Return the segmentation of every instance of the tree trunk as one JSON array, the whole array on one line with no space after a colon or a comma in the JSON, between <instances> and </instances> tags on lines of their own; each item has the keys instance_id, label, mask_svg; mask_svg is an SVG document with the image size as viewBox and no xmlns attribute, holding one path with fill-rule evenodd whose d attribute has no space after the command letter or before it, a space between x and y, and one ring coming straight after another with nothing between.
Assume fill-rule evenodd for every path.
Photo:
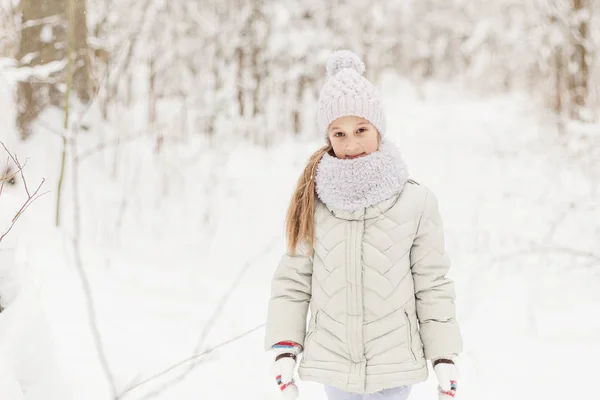
<instances>
[{"instance_id":1,"label":"tree trunk","mask_svg":"<svg viewBox=\"0 0 600 400\"><path fill-rule=\"evenodd\" d=\"M17 62L20 67L34 67L65 59L66 53L66 8L67 0L52 0L48 1L30 0L22 0L19 7L22 15L22 26L19 47L17 54ZM31 124L49 103L61 107L63 98L58 87L58 82L31 77L29 77L24 81L19 82L17 89L17 126L23 139L27 139L31 134Z\"/></svg>"},{"instance_id":2,"label":"tree trunk","mask_svg":"<svg viewBox=\"0 0 600 400\"><path fill-rule=\"evenodd\" d=\"M254 43L254 48L252 52L252 66L254 83L253 100L253 117L255 117L261 113L260 100L260 94L262 81L261 80L262 76L261 71L261 67L262 66L258 65L259 53L258 43Z\"/></svg>"},{"instance_id":3,"label":"tree trunk","mask_svg":"<svg viewBox=\"0 0 600 400\"><path fill-rule=\"evenodd\" d=\"M571 72L569 79L569 89L571 97L571 119L585 120L586 102L588 97L589 85L589 57L587 49L589 38L589 7L586 0L573 0L573 14L576 19L574 30L573 48L571 60L575 70Z\"/></svg>"},{"instance_id":4,"label":"tree trunk","mask_svg":"<svg viewBox=\"0 0 600 400\"><path fill-rule=\"evenodd\" d=\"M560 116L562 113L563 108L562 89L562 84L564 73L563 56L561 47L556 47L554 51L554 56L555 62L554 69L555 77L554 81L555 85L555 96L553 107L556 114Z\"/></svg>"},{"instance_id":5,"label":"tree trunk","mask_svg":"<svg viewBox=\"0 0 600 400\"><path fill-rule=\"evenodd\" d=\"M212 112L211 112L206 125L206 130L211 142L216 130L216 124L217 116L223 111L221 106L222 102L222 94L221 92L224 85L223 79L222 77L224 65L220 63L222 57L221 44L215 39L215 56L213 60L213 65L212 70L214 82L213 93Z\"/></svg>"},{"instance_id":6,"label":"tree trunk","mask_svg":"<svg viewBox=\"0 0 600 400\"><path fill-rule=\"evenodd\" d=\"M554 81L555 85L555 100L553 105L554 111L556 115L556 122L557 130L561 135L565 133L565 128L563 118L563 111L564 107L563 92L564 69L563 51L561 46L557 46L554 51L555 65L555 77Z\"/></svg>"},{"instance_id":7,"label":"tree trunk","mask_svg":"<svg viewBox=\"0 0 600 400\"><path fill-rule=\"evenodd\" d=\"M22 0L19 6L22 17L22 27L17 59L19 66L31 68L63 60L67 57L67 29L68 25L67 10L67 0ZM46 78L38 78L31 76L18 83L17 90L17 112L16 123L21 135L22 139L27 139L31 134L31 124L49 104L63 109L65 97L59 86L65 81L65 70L53 72ZM74 56L74 89L81 101L86 102L90 101L91 85L89 74L90 66L87 42L86 5L85 0L75 0L74 32L75 38L72 48Z\"/></svg>"},{"instance_id":8,"label":"tree trunk","mask_svg":"<svg viewBox=\"0 0 600 400\"><path fill-rule=\"evenodd\" d=\"M300 76L298 82L298 86L296 96L296 101L294 105L293 120L294 118L294 132L296 135L300 134L302 129L301 122L301 113L303 109L302 104L303 97L305 90L307 80L307 76Z\"/></svg>"},{"instance_id":9,"label":"tree trunk","mask_svg":"<svg viewBox=\"0 0 600 400\"><path fill-rule=\"evenodd\" d=\"M239 108L239 114L242 118L245 113L244 98L244 69L245 65L244 64L244 59L242 47L238 47L236 50L237 62L238 66L237 77L237 97Z\"/></svg>"},{"instance_id":10,"label":"tree trunk","mask_svg":"<svg viewBox=\"0 0 600 400\"><path fill-rule=\"evenodd\" d=\"M74 38L73 49L74 55L73 74L72 78L73 89L82 103L89 103L92 92L91 88L92 86L90 78L90 64L89 51L87 41L88 33L86 17L87 15L86 4L86 0L74 0L74 24L73 28Z\"/></svg>"},{"instance_id":11,"label":"tree trunk","mask_svg":"<svg viewBox=\"0 0 600 400\"><path fill-rule=\"evenodd\" d=\"M148 97L148 127L151 133L155 129L156 115L156 94L155 85L156 81L155 60L154 56L150 57L148 67L149 71L149 75L148 90L149 90Z\"/></svg>"}]
</instances>

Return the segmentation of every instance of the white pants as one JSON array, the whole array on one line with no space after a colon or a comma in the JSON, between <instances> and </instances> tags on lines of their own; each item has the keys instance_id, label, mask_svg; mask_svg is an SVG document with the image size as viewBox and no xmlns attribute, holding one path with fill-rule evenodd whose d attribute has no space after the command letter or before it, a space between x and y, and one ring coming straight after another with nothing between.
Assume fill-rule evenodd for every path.
<instances>
[{"instance_id":1,"label":"white pants","mask_svg":"<svg viewBox=\"0 0 600 400\"><path fill-rule=\"evenodd\" d=\"M402 386L383 390L378 392L366 394L348 393L331 386L325 385L325 390L328 400L377 400L375 399L383 400L407 400L412 386Z\"/></svg>"}]
</instances>

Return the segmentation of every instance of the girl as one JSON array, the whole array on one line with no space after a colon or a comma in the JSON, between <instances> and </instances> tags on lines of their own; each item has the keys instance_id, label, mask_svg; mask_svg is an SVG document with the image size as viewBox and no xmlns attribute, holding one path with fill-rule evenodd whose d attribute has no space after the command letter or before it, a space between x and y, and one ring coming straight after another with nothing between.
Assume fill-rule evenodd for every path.
<instances>
[{"instance_id":1,"label":"girl","mask_svg":"<svg viewBox=\"0 0 600 400\"><path fill-rule=\"evenodd\" d=\"M294 382L294 371L298 357L302 353L298 374L301 379L323 383L328 399L407 399L412 385L428 378L427 360L431 360L439 383L440 399L452 399L456 391L457 372L453 360L462 350L461 334L455 317L454 284L446 275L451 267L444 248L444 234L436 196L422 184L408 178L407 168L397 148L385 138L385 118L379 94L373 85L363 77L364 65L356 54L343 50L334 53L327 62L328 80L321 91L317 106L317 122L328 143L313 155L300 177L288 211L286 223L288 249L274 274L266 328L265 347L275 352L274 375L284 398L297 399L298 389ZM307 328L307 314L311 310Z\"/></svg>"}]
</instances>

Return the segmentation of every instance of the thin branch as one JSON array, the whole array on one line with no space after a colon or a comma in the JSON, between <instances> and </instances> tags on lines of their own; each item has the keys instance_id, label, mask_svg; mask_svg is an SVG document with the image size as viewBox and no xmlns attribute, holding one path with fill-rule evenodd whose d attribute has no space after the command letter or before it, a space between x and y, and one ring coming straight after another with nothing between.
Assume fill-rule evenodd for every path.
<instances>
[{"instance_id":1,"label":"thin branch","mask_svg":"<svg viewBox=\"0 0 600 400\"><path fill-rule=\"evenodd\" d=\"M41 197L49 193L50 193L50 191L46 191L46 192L40 194L34 197L33 198L31 202L24 207L22 213L24 213L29 206L36 200L40 197Z\"/></svg>"},{"instance_id":2,"label":"thin branch","mask_svg":"<svg viewBox=\"0 0 600 400\"><path fill-rule=\"evenodd\" d=\"M34 121L32 121L32 125L36 125L45 129L54 134L60 138L64 138L63 134L59 129L52 127L50 123L41 118L38 115ZM43 124L39 122L43 122L45 124Z\"/></svg>"},{"instance_id":3,"label":"thin branch","mask_svg":"<svg viewBox=\"0 0 600 400\"><path fill-rule=\"evenodd\" d=\"M29 198L21 209L13 219L8 229L1 235L0 236L0 243L5 238L12 229L16 223L18 219L22 214L29 206L31 204L38 198L45 194L49 193L50 192L46 192L34 198Z\"/></svg>"},{"instance_id":4,"label":"thin branch","mask_svg":"<svg viewBox=\"0 0 600 400\"><path fill-rule=\"evenodd\" d=\"M19 161L17 155L13 156L4 144L0 141L5 150L18 168L18 171L21 175L28 197L31 197L30 193L28 189L26 181L24 175L23 170L27 163L27 161L26 160L25 165L21 165Z\"/></svg>"},{"instance_id":5,"label":"thin branch","mask_svg":"<svg viewBox=\"0 0 600 400\"><path fill-rule=\"evenodd\" d=\"M7 148L1 140L0 143L8 154L9 156L18 167L18 162L16 160Z\"/></svg>"},{"instance_id":6,"label":"thin branch","mask_svg":"<svg viewBox=\"0 0 600 400\"><path fill-rule=\"evenodd\" d=\"M247 272L254 263L259 260L271 251L275 246L280 237L274 237L266 247L252 258L248 259L235 278L228 289L218 302L216 307L203 329L198 340L196 347L191 354L196 354L200 352L207 338L217 321L219 317L223 314L223 310L227 302L242 281ZM193 371L197 364L192 364L178 376L174 378L169 382L162 385L162 387L157 389L154 394L158 394L177 383L180 382Z\"/></svg>"},{"instance_id":7,"label":"thin branch","mask_svg":"<svg viewBox=\"0 0 600 400\"><path fill-rule=\"evenodd\" d=\"M17 171L8 176L5 175L3 178L0 178L0 182L1 180L4 184L4 182L9 181L18 175L20 171L18 169ZM8 159L7 161L7 166L8 164ZM6 170L5 173L7 172ZM0 193L1 195L1 191Z\"/></svg>"},{"instance_id":8,"label":"thin branch","mask_svg":"<svg viewBox=\"0 0 600 400\"><path fill-rule=\"evenodd\" d=\"M24 168L27 163L27 161L26 160L25 165L21 165L18 163L18 159L16 155L15 154L15 159L20 172L21 176L23 180L24 187L28 196L31 197L26 181L23 174L23 170ZM39 188L38 189L39 191Z\"/></svg>"},{"instance_id":9,"label":"thin branch","mask_svg":"<svg viewBox=\"0 0 600 400\"><path fill-rule=\"evenodd\" d=\"M260 329L266 325L264 323L257 326L219 344L213 347L207 349L201 353L192 356L179 362L156 374L123 391L115 400L120 399L128 393L141 386L147 383L164 375L180 366L209 354L220 348L237 341Z\"/></svg>"},{"instance_id":10,"label":"thin branch","mask_svg":"<svg viewBox=\"0 0 600 400\"><path fill-rule=\"evenodd\" d=\"M135 135L129 136L124 139L118 138L112 141L107 142L98 144L98 145L84 151L78 156L79 160L82 160L86 158L103 150L113 147L118 146L125 143L132 142L138 139L146 137L144 134L137 134Z\"/></svg>"},{"instance_id":11,"label":"thin branch","mask_svg":"<svg viewBox=\"0 0 600 400\"><path fill-rule=\"evenodd\" d=\"M23 167L18 160L17 155L13 156L1 140L0 143L9 156L13 161L17 167L18 171L21 175L27 194L28 198L17 212L13 218L12 217L11 223L7 230L0 236L0 242L4 239L13 228L18 220L28 207L40 197L50 192L46 192L38 195L39 191L45 182L45 179L43 179L36 189L33 194L30 194L26 183L26 179L23 171ZM4 178L2 184L2 189L4 185Z\"/></svg>"},{"instance_id":12,"label":"thin branch","mask_svg":"<svg viewBox=\"0 0 600 400\"><path fill-rule=\"evenodd\" d=\"M15 222L24 211L27 207L30 202L29 200L33 201L36 198L40 196L37 196L37 192L38 192L45 181L45 179L42 179L42 181L38 187L33 194L34 195L29 195L29 192L28 195L28 201L25 202L21 208L13 218L12 222Z\"/></svg>"},{"instance_id":13,"label":"thin branch","mask_svg":"<svg viewBox=\"0 0 600 400\"><path fill-rule=\"evenodd\" d=\"M72 143L73 147L71 151L72 163L72 183L73 187L72 191L73 199L73 214L74 232L72 240L73 248L75 259L75 263L85 297L87 310L88 322L94 341L97 353L99 359L104 373L110 385L114 399L118 393L114 377L112 374L108 360L106 355L97 323L97 318L94 300L90 283L84 268L83 260L80 243L80 230L81 225L80 220L79 178L79 161L77 155L77 128L75 128Z\"/></svg>"},{"instance_id":14,"label":"thin branch","mask_svg":"<svg viewBox=\"0 0 600 400\"><path fill-rule=\"evenodd\" d=\"M196 347L193 353L197 353L202 347L219 316L221 315L226 303L235 291L252 265L270 252L275 246L279 239L278 237L272 239L268 246L265 247L260 253L255 255L253 258L249 259L238 273L236 279L232 282L230 287L220 300L217 306L203 330L200 336ZM190 370L194 368L191 366Z\"/></svg>"},{"instance_id":15,"label":"thin branch","mask_svg":"<svg viewBox=\"0 0 600 400\"><path fill-rule=\"evenodd\" d=\"M9 177L7 176L9 163L9 158L7 158L6 165L3 170L2 175L3 175L0 179L0 195L1 197L4 187L6 181L10 181L18 172L18 171L13 174Z\"/></svg>"}]
</instances>

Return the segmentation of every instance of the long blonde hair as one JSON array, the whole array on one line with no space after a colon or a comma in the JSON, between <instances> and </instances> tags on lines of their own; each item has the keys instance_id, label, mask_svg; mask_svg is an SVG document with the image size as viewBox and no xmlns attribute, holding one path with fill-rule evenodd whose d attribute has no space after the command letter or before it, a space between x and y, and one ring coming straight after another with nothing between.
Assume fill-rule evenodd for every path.
<instances>
[{"instance_id":1,"label":"long blonde hair","mask_svg":"<svg viewBox=\"0 0 600 400\"><path fill-rule=\"evenodd\" d=\"M309 249L308 255L312 255L314 240L314 216L316 196L315 187L315 176L317 167L324 154L333 152L331 144L328 139L328 144L315 152L310 158L299 178L287 212L286 221L286 232L288 251L291 255L295 254L297 245L301 242L307 242Z\"/></svg>"}]
</instances>

